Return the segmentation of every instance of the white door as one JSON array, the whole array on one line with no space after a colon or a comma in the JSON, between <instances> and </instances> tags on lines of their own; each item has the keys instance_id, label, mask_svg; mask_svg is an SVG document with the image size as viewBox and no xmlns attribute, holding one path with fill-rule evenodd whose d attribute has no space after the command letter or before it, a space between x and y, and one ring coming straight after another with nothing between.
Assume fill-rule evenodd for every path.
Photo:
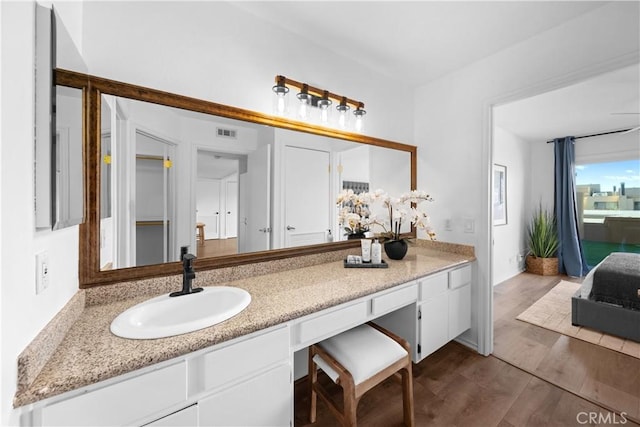
<instances>
[{"instance_id":1,"label":"white door","mask_svg":"<svg viewBox=\"0 0 640 427\"><path fill-rule=\"evenodd\" d=\"M225 238L233 238L237 237L238 229L238 181L226 181L225 201L226 213L225 226Z\"/></svg>"},{"instance_id":2,"label":"white door","mask_svg":"<svg viewBox=\"0 0 640 427\"><path fill-rule=\"evenodd\" d=\"M201 179L197 181L196 196L196 221L205 224L204 231L205 239L219 239L220 207L220 181L211 179L209 180Z\"/></svg>"},{"instance_id":3,"label":"white door","mask_svg":"<svg viewBox=\"0 0 640 427\"><path fill-rule=\"evenodd\" d=\"M240 231L245 233L243 241L246 245L239 252L251 252L267 250L271 248L271 217L270 213L271 205L271 145L266 145L248 155L248 161L246 177L246 193L242 200L246 200Z\"/></svg>"},{"instance_id":4,"label":"white door","mask_svg":"<svg viewBox=\"0 0 640 427\"><path fill-rule=\"evenodd\" d=\"M330 212L333 205L330 199L330 152L289 146L285 146L285 192L284 196L285 212L285 220L284 241L286 247L291 247L323 243L326 241L326 232L330 227Z\"/></svg>"}]
</instances>

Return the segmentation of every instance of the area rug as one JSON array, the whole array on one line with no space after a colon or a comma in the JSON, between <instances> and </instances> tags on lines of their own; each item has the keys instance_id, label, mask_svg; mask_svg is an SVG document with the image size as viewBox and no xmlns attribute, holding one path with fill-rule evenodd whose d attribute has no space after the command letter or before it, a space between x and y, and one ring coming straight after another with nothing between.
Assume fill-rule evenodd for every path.
<instances>
[{"instance_id":1,"label":"area rug","mask_svg":"<svg viewBox=\"0 0 640 427\"><path fill-rule=\"evenodd\" d=\"M526 310L516 317L519 320L572 337L632 356L640 359L640 343L596 331L588 328L571 325L571 298L579 288L580 284L563 280Z\"/></svg>"}]
</instances>

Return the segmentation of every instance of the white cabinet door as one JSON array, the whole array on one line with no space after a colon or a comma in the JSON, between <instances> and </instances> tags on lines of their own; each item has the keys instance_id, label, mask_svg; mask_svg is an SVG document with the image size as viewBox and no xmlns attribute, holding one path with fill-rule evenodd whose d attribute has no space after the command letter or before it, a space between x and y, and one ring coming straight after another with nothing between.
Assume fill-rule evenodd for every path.
<instances>
[{"instance_id":1,"label":"white cabinet door","mask_svg":"<svg viewBox=\"0 0 640 427\"><path fill-rule=\"evenodd\" d=\"M448 292L443 292L424 301L419 307L421 315L421 319L419 319L420 327L420 344L421 348L419 356L421 360L445 344L449 341L448 334Z\"/></svg>"},{"instance_id":2,"label":"white cabinet door","mask_svg":"<svg viewBox=\"0 0 640 427\"><path fill-rule=\"evenodd\" d=\"M144 427L181 427L198 426L198 412L197 405L193 405L188 407L145 425Z\"/></svg>"},{"instance_id":3,"label":"white cabinet door","mask_svg":"<svg viewBox=\"0 0 640 427\"><path fill-rule=\"evenodd\" d=\"M293 396L289 364L278 366L271 370L215 394L198 402L199 420L199 425L204 426L290 426L292 411Z\"/></svg>"},{"instance_id":4,"label":"white cabinet door","mask_svg":"<svg viewBox=\"0 0 640 427\"><path fill-rule=\"evenodd\" d=\"M468 283L467 285L456 289L452 289L449 293L449 310L448 333L449 339L453 339L471 327L471 303L470 286Z\"/></svg>"}]
</instances>

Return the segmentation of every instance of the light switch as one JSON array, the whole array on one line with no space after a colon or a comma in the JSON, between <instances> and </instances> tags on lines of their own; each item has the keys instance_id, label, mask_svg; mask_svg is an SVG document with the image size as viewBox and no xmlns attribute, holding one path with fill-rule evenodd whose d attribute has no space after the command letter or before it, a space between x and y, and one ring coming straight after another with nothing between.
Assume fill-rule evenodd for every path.
<instances>
[{"instance_id":1,"label":"light switch","mask_svg":"<svg viewBox=\"0 0 640 427\"><path fill-rule=\"evenodd\" d=\"M467 218L468 219L464 219L464 232L467 233L474 233L475 231L475 224L473 219Z\"/></svg>"},{"instance_id":2,"label":"light switch","mask_svg":"<svg viewBox=\"0 0 640 427\"><path fill-rule=\"evenodd\" d=\"M445 222L445 230L450 231L452 230L452 220L450 219L446 219Z\"/></svg>"}]
</instances>

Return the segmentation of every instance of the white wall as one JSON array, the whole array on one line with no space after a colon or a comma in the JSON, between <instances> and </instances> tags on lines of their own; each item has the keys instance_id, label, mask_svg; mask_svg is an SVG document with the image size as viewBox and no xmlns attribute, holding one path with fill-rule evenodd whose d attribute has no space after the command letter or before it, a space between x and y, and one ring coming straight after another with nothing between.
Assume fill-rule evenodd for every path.
<instances>
[{"instance_id":1,"label":"white wall","mask_svg":"<svg viewBox=\"0 0 640 427\"><path fill-rule=\"evenodd\" d=\"M314 43L312 34L305 38L287 32L248 13L228 2L199 2L199 15L194 17L191 9L180 2L154 2L152 12L148 2L86 2L84 6L83 53L90 74L271 114L274 77L279 74L365 102L366 108L366 134L411 144L413 135L411 93L403 84L363 68L357 61L331 52ZM198 28L208 28L202 33Z\"/></svg>"},{"instance_id":2,"label":"white wall","mask_svg":"<svg viewBox=\"0 0 640 427\"><path fill-rule=\"evenodd\" d=\"M33 205L33 141L34 77L33 73L34 37L34 4L30 2L0 2L1 26L0 24L2 74L1 79L1 112L0 203L2 207L0 222L0 248L1 253L0 284L1 368L0 377L0 425L17 424L17 414L12 409L12 400L15 393L17 376L17 356L45 325L64 305L78 289L78 226L56 231L35 232ZM39 295L35 295L35 254L45 249L49 255L50 287Z\"/></svg>"},{"instance_id":3,"label":"white wall","mask_svg":"<svg viewBox=\"0 0 640 427\"><path fill-rule=\"evenodd\" d=\"M524 267L518 256L525 254L527 249L526 229L529 220L530 190L530 168L531 155L530 144L512 133L499 127L494 127L493 139L494 157L493 162L507 167L506 193L507 207L507 224L493 227L493 285L497 284L520 273Z\"/></svg>"},{"instance_id":4,"label":"white wall","mask_svg":"<svg viewBox=\"0 0 640 427\"><path fill-rule=\"evenodd\" d=\"M478 284L473 290L472 330L464 337L471 342L479 341L481 352L491 351L491 334L486 334L478 326L490 323L491 289L490 250L491 226L489 215L491 147L491 105L513 101L570 84L582 79L636 62L639 56L638 2L613 2L592 11L421 87L415 93L415 140L418 145L418 188L430 192L435 200L431 209L432 222L440 240L475 245L478 262ZM462 226L464 217L475 221L475 233L465 233ZM453 219L453 230L447 232L443 226L446 219Z\"/></svg>"}]
</instances>

